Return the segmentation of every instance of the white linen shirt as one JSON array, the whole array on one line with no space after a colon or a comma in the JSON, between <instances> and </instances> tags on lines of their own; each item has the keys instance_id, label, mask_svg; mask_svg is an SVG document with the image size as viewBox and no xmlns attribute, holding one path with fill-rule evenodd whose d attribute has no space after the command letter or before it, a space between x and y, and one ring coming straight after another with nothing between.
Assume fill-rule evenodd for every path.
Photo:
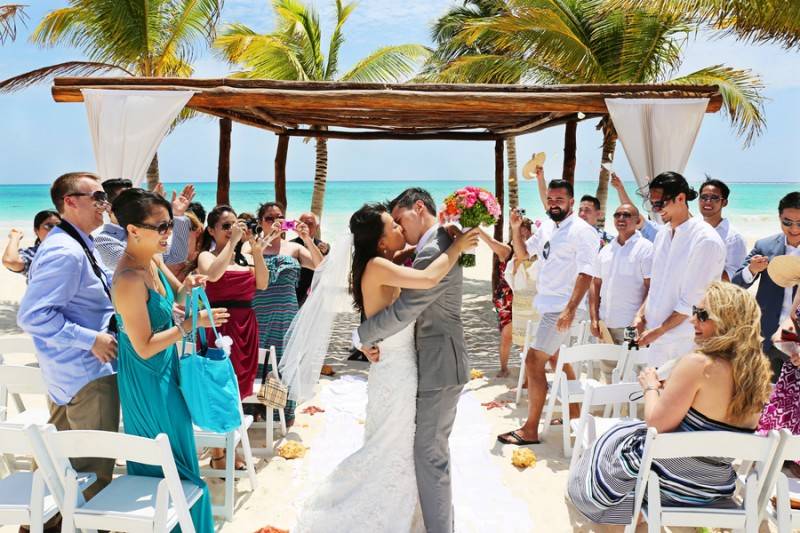
<instances>
[{"instance_id":1,"label":"white linen shirt","mask_svg":"<svg viewBox=\"0 0 800 533\"><path fill-rule=\"evenodd\" d=\"M600 296L600 317L609 328L623 328L631 325L646 296L645 280L651 278L653 244L636 231L622 246L616 237L598 253L595 267L596 277L602 280Z\"/></svg>"},{"instance_id":2,"label":"white linen shirt","mask_svg":"<svg viewBox=\"0 0 800 533\"><path fill-rule=\"evenodd\" d=\"M730 225L729 220L723 219L715 228L722 240L726 248L726 255L724 271L728 274L728 279L733 279L736 272L743 264L748 252L746 243L744 237Z\"/></svg>"},{"instance_id":3,"label":"white linen shirt","mask_svg":"<svg viewBox=\"0 0 800 533\"><path fill-rule=\"evenodd\" d=\"M534 305L540 313L559 313L564 310L572 294L578 274L594 275L594 265L600 241L596 230L574 213L558 224L549 221L543 224L525 244L529 255L536 255L540 264L537 282L537 294L534 301ZM580 303L579 308L586 309L586 298Z\"/></svg>"},{"instance_id":4,"label":"white linen shirt","mask_svg":"<svg viewBox=\"0 0 800 533\"><path fill-rule=\"evenodd\" d=\"M692 217L674 229L674 233L671 225L665 225L658 233L654 242L651 283L645 310L646 328L651 329L661 326L674 311L690 317L694 305L699 303L711 282L721 279L726 253L725 246L715 229L699 217ZM681 324L662 335L657 342L663 344L693 339L694 330L689 320L685 320Z\"/></svg>"}]
</instances>

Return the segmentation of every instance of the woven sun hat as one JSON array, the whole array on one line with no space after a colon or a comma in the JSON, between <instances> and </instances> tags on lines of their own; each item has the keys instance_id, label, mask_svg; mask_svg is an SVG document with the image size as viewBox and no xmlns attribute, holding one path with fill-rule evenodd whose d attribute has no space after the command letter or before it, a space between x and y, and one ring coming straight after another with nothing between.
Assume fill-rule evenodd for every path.
<instances>
[{"instance_id":1,"label":"woven sun hat","mask_svg":"<svg viewBox=\"0 0 800 533\"><path fill-rule=\"evenodd\" d=\"M536 167L543 166L546 159L546 155L545 152L538 152L533 155L530 161L525 164L522 170L522 174L525 179L528 180L534 179L536 176Z\"/></svg>"},{"instance_id":2,"label":"woven sun hat","mask_svg":"<svg viewBox=\"0 0 800 533\"><path fill-rule=\"evenodd\" d=\"M778 285L785 288L800 284L800 256L789 256L785 255L773 258L769 263L767 270L771 279Z\"/></svg>"}]
</instances>

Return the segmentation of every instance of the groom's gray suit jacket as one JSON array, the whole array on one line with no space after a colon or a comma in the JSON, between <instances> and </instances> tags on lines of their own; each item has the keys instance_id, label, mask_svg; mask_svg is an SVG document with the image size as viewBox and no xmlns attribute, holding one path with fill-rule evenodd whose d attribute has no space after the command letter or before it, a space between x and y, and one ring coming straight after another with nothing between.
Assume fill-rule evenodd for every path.
<instances>
[{"instance_id":1,"label":"groom's gray suit jacket","mask_svg":"<svg viewBox=\"0 0 800 533\"><path fill-rule=\"evenodd\" d=\"M363 346L372 346L397 333L416 320L415 336L418 361L419 390L435 390L467 383L469 379L469 365L465 345L461 317L463 274L461 266L456 265L435 288L427 289L403 289L397 301L363 323L357 330ZM450 246L452 240L446 230L440 227L433 237L419 250L413 263L414 269L424 269Z\"/></svg>"}]
</instances>

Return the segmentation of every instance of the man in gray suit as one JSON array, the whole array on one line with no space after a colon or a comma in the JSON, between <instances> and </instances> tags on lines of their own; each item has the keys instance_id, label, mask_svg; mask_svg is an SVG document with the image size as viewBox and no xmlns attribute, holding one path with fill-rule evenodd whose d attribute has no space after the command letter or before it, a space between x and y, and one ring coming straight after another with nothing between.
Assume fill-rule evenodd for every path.
<instances>
[{"instance_id":1,"label":"man in gray suit","mask_svg":"<svg viewBox=\"0 0 800 533\"><path fill-rule=\"evenodd\" d=\"M375 345L402 330L416 320L415 332L419 379L416 412L415 455L415 469L424 521L428 533L449 533L453 531L453 514L448 439L454 423L458 399L464 384L469 380L469 364L465 346L461 316L463 275L461 266L456 265L435 288L424 290L404 289L395 303L361 324L354 336L354 344L362 349L372 362L378 361L379 353ZM452 241L447 231L438 224L435 205L429 193L419 187L406 190L391 202L389 206L392 218L403 228L407 242L418 247L412 268L424 269L449 247Z\"/></svg>"}]
</instances>

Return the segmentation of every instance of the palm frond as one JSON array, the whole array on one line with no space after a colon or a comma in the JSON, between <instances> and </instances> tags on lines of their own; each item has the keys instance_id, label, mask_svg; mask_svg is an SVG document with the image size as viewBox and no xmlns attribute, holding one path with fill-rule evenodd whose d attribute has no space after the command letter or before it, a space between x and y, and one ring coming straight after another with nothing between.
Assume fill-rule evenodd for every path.
<instances>
[{"instance_id":1,"label":"palm frond","mask_svg":"<svg viewBox=\"0 0 800 533\"><path fill-rule=\"evenodd\" d=\"M9 40L15 40L17 33L17 22L23 23L27 20L27 16L23 9L27 6L20 4L6 4L0 6L0 45Z\"/></svg>"},{"instance_id":2,"label":"palm frond","mask_svg":"<svg viewBox=\"0 0 800 533\"><path fill-rule=\"evenodd\" d=\"M409 78L430 55L431 51L422 45L412 44L389 46L380 48L361 60L351 69L341 77L341 81L370 82L399 82Z\"/></svg>"},{"instance_id":3,"label":"palm frond","mask_svg":"<svg viewBox=\"0 0 800 533\"><path fill-rule=\"evenodd\" d=\"M733 68L722 65L715 65L669 81L668 83L679 84L717 85L722 96L724 109L738 135L744 138L744 145L748 146L753 143L754 138L762 133L765 126L764 105L764 96L760 93L764 87L761 79L750 70Z\"/></svg>"},{"instance_id":4,"label":"palm frond","mask_svg":"<svg viewBox=\"0 0 800 533\"><path fill-rule=\"evenodd\" d=\"M221 0L188 0L176 4L173 10L168 11L165 22L162 26L168 30L164 43L158 46L159 50L154 69L158 75L163 76L162 71L167 72L163 65L168 62L174 63L176 58L187 64L191 63L195 50L196 45L200 43L205 46L211 43L215 36L217 23L219 19L221 7Z\"/></svg>"},{"instance_id":5,"label":"palm frond","mask_svg":"<svg viewBox=\"0 0 800 533\"><path fill-rule=\"evenodd\" d=\"M100 63L79 61L72 61L49 66L41 68L18 75L0 82L0 93L17 91L42 82L48 82L57 76L85 76L116 71L132 76L134 75L122 67L116 65Z\"/></svg>"},{"instance_id":6,"label":"palm frond","mask_svg":"<svg viewBox=\"0 0 800 533\"><path fill-rule=\"evenodd\" d=\"M327 80L334 79L337 73L338 67L339 52L344 40L343 27L349 17L357 5L357 3L343 4L341 0L336 0L337 16L337 24L332 34L328 51L327 62L323 78Z\"/></svg>"},{"instance_id":7,"label":"palm frond","mask_svg":"<svg viewBox=\"0 0 800 533\"><path fill-rule=\"evenodd\" d=\"M304 67L304 71L313 79L323 79L325 70L324 65L324 59L321 49L321 31L318 13L313 8L304 4L298 0L274 0L273 5L277 16L282 21L287 41L291 38L294 46L298 46L303 52L297 55Z\"/></svg>"}]
</instances>

